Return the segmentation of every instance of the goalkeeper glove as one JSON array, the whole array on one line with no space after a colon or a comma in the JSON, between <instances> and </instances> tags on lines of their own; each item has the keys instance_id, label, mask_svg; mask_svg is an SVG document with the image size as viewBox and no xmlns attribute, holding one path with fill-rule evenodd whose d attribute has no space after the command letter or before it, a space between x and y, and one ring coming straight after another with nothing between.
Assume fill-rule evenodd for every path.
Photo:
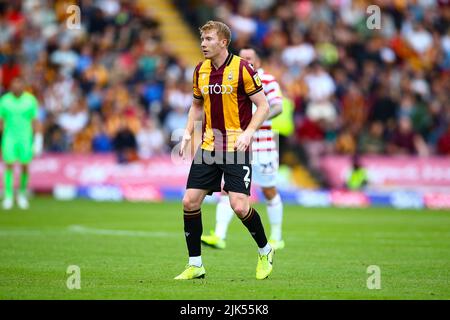
<instances>
[{"instance_id":1,"label":"goalkeeper glove","mask_svg":"<svg viewBox=\"0 0 450 320\"><path fill-rule=\"evenodd\" d=\"M35 156L39 156L42 154L43 150L43 137L42 133L37 133L34 135L33 150Z\"/></svg>"}]
</instances>

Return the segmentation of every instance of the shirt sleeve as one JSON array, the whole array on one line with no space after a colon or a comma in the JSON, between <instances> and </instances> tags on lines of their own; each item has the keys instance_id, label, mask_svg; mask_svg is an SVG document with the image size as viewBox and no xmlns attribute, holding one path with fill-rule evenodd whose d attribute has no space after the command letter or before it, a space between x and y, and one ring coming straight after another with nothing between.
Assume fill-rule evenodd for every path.
<instances>
[{"instance_id":1,"label":"shirt sleeve","mask_svg":"<svg viewBox=\"0 0 450 320\"><path fill-rule=\"evenodd\" d=\"M264 89L268 102L271 107L275 105L282 104L282 100L283 98L281 90L279 85L277 81L273 78L266 84L265 83Z\"/></svg>"},{"instance_id":2,"label":"shirt sleeve","mask_svg":"<svg viewBox=\"0 0 450 320\"><path fill-rule=\"evenodd\" d=\"M255 94L263 89L262 83L260 78L257 72L251 64L245 63L244 62L242 69L242 73L243 81L245 89L245 93L249 96Z\"/></svg>"},{"instance_id":3,"label":"shirt sleeve","mask_svg":"<svg viewBox=\"0 0 450 320\"><path fill-rule=\"evenodd\" d=\"M4 107L5 101L4 103L5 99L5 96L3 95L4 96L0 96L0 119L4 119L5 117L4 113L5 111L5 105Z\"/></svg>"},{"instance_id":4,"label":"shirt sleeve","mask_svg":"<svg viewBox=\"0 0 450 320\"><path fill-rule=\"evenodd\" d=\"M201 64L200 62L196 67L193 74L193 94L194 98L199 99L203 99L200 88L199 88L198 84L199 72Z\"/></svg>"}]
</instances>

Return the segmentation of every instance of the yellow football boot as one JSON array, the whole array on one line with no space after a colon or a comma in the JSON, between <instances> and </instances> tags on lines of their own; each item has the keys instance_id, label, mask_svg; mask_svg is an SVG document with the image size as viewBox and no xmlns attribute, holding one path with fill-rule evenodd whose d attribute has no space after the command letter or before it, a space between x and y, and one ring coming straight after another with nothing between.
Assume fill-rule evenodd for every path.
<instances>
[{"instance_id":1,"label":"yellow football boot","mask_svg":"<svg viewBox=\"0 0 450 320\"><path fill-rule=\"evenodd\" d=\"M284 248L285 247L285 243L284 240L278 240L280 241L272 239L268 241L271 246L274 250L280 250Z\"/></svg>"},{"instance_id":2,"label":"yellow football boot","mask_svg":"<svg viewBox=\"0 0 450 320\"><path fill-rule=\"evenodd\" d=\"M259 255L258 257L258 261L256 269L256 279L260 280L265 279L269 276L272 271L273 267L273 263L274 249L272 248L270 252L266 255Z\"/></svg>"},{"instance_id":3,"label":"yellow football boot","mask_svg":"<svg viewBox=\"0 0 450 320\"><path fill-rule=\"evenodd\" d=\"M201 238L202 243L203 243L211 247L218 249L225 249L226 247L226 241L220 238L212 231L211 230L210 235L202 235Z\"/></svg>"},{"instance_id":4,"label":"yellow football boot","mask_svg":"<svg viewBox=\"0 0 450 320\"><path fill-rule=\"evenodd\" d=\"M201 278L204 278L206 273L205 269L203 265L200 267L188 265L187 264L186 268L181 274L174 278L176 280L189 280Z\"/></svg>"}]
</instances>

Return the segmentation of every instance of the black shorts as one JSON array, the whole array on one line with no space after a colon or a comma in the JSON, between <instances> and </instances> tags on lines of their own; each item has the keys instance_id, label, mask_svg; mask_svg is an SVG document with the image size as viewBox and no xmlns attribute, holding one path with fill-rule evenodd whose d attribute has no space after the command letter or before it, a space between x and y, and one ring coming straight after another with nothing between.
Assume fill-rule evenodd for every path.
<instances>
[{"instance_id":1,"label":"black shorts","mask_svg":"<svg viewBox=\"0 0 450 320\"><path fill-rule=\"evenodd\" d=\"M215 192L221 192L222 175L225 182L223 190L227 192L235 192L250 195L252 169L251 164L251 153L247 151L245 152L227 152L207 151L199 148L192 162L187 183L187 189L191 188L196 189L208 190L208 196Z\"/></svg>"}]
</instances>

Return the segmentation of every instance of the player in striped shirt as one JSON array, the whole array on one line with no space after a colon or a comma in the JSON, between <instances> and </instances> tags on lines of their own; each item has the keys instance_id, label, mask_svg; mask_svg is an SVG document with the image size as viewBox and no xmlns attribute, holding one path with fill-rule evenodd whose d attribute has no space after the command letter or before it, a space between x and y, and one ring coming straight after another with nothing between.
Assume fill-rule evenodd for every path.
<instances>
[{"instance_id":1,"label":"player in striped shirt","mask_svg":"<svg viewBox=\"0 0 450 320\"><path fill-rule=\"evenodd\" d=\"M282 112L282 93L279 85L273 76L265 72L261 67L261 62L259 56L254 48L244 48L239 51L239 56L246 60L257 68L270 108L269 116L253 137L252 149L253 155L252 164L253 182L260 186L266 199L267 211L271 227L271 234L269 242L274 250L281 249L286 245L282 239L282 228L283 206L281 198L278 193L276 188L278 167L279 163L278 154L271 125L271 119L275 117ZM227 246L225 240L229 224L233 216L233 213L228 196L223 192L216 209L216 222L215 231L211 232L211 235L205 235L201 238L203 243L219 249L223 249ZM253 105L253 112L257 109Z\"/></svg>"},{"instance_id":2,"label":"player in striped shirt","mask_svg":"<svg viewBox=\"0 0 450 320\"><path fill-rule=\"evenodd\" d=\"M188 122L181 142L180 155L184 157L185 147L189 144L194 127L194 122L200 120L203 113L203 131L201 147L197 151L191 166L187 183L186 192L183 198L184 224L185 238L189 254L189 262L185 270L174 279L187 280L204 277L206 272L202 262L201 251L202 219L201 214L201 206L206 195L221 191L222 176L225 183L222 189L229 194L231 207L254 239L258 247L258 258L256 272L256 279L266 279L272 271L272 263L274 251L267 240L259 214L250 205L249 199L251 183L251 154L249 149L252 137L268 116L269 106L257 71L245 60L228 52L228 48L231 38L231 31L223 22L209 21L200 29L201 37L201 48L206 59L195 67L193 79L193 100L189 113ZM256 105L256 111L252 113L253 104Z\"/></svg>"}]
</instances>

